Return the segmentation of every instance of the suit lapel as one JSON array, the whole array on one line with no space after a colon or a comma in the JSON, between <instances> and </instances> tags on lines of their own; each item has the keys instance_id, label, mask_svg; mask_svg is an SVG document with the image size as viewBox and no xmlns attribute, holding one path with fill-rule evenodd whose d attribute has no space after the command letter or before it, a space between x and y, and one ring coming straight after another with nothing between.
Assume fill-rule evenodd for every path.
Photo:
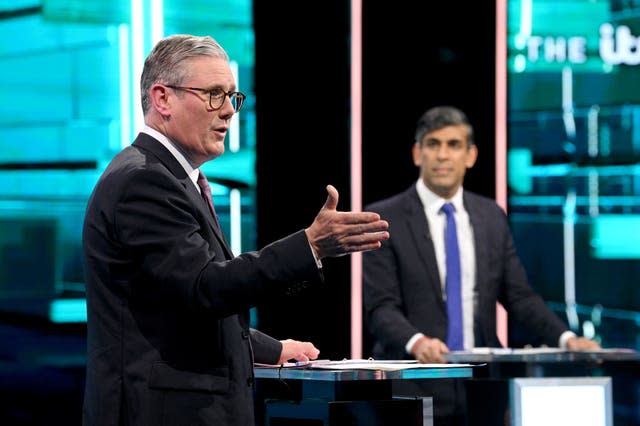
<instances>
[{"instance_id":1,"label":"suit lapel","mask_svg":"<svg viewBox=\"0 0 640 426\"><path fill-rule=\"evenodd\" d=\"M171 153L159 142L152 137L144 133L140 133L134 142L133 145L141 148L150 152L157 157L178 180L180 180L183 186L191 204L198 208L207 221L215 236L223 250L227 259L230 259L234 257L219 226L216 223L205 201L191 181L185 170Z\"/></svg>"},{"instance_id":2,"label":"suit lapel","mask_svg":"<svg viewBox=\"0 0 640 426\"><path fill-rule=\"evenodd\" d=\"M413 238L416 249L420 256L428 273L429 281L433 291L437 292L440 296L439 300L443 300L442 295L442 285L440 281L440 275L438 270L436 257L431 235L422 204L414 186L409 191L406 204L407 214L407 223L410 229L410 234Z\"/></svg>"},{"instance_id":3,"label":"suit lapel","mask_svg":"<svg viewBox=\"0 0 640 426\"><path fill-rule=\"evenodd\" d=\"M219 225L217 220L215 220L205 200L197 190L193 184L191 184L189 179L189 184L186 186L191 202L195 204L206 218L209 225L219 242L225 252L226 259L231 259L234 257L230 249Z\"/></svg>"},{"instance_id":4,"label":"suit lapel","mask_svg":"<svg viewBox=\"0 0 640 426\"><path fill-rule=\"evenodd\" d=\"M482 217L482 212L477 206L474 199L465 191L463 201L466 208L473 231L476 263L476 288L479 295L487 294L486 289L482 288L486 284L487 270L487 263L488 243L489 239L487 234L488 230L487 224L489 219ZM480 307L482 307L482 301L480 300Z\"/></svg>"}]
</instances>

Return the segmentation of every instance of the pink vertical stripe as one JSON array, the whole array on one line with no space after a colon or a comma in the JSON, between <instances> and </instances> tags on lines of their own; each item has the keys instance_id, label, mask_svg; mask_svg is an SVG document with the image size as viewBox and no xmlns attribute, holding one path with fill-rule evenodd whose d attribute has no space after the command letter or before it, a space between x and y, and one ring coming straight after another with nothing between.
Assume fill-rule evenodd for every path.
<instances>
[{"instance_id":1,"label":"pink vertical stripe","mask_svg":"<svg viewBox=\"0 0 640 426\"><path fill-rule=\"evenodd\" d=\"M356 211L362 210L362 154L361 150L362 138L361 134L362 118L362 0L351 0L351 151L351 210ZM351 359L357 359L362 358L362 254L354 252L351 256Z\"/></svg>"},{"instance_id":2,"label":"pink vertical stripe","mask_svg":"<svg viewBox=\"0 0 640 426\"><path fill-rule=\"evenodd\" d=\"M507 146L507 96L506 92L507 72L507 30L506 13L507 9L506 0L496 0L496 54L495 109L496 122L495 127L495 135L496 139L495 146L496 202L507 212L507 166L506 162ZM497 334L502 346L508 346L507 314L504 308L498 303L496 317Z\"/></svg>"}]
</instances>

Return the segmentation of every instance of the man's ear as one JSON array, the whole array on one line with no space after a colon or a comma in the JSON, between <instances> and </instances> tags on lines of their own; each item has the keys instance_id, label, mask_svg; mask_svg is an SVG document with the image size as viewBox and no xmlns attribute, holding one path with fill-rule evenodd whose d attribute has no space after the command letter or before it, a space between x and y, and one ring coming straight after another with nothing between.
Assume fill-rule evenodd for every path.
<instances>
[{"instance_id":1,"label":"man's ear","mask_svg":"<svg viewBox=\"0 0 640 426\"><path fill-rule=\"evenodd\" d=\"M159 84L155 84L150 88L149 95L150 99L152 108L156 110L161 116L166 117L171 116L171 100L166 86Z\"/></svg>"},{"instance_id":2,"label":"man's ear","mask_svg":"<svg viewBox=\"0 0 640 426\"><path fill-rule=\"evenodd\" d=\"M467 156L465 162L467 169L469 169L473 167L476 161L478 156L478 153L477 146L474 144L468 148Z\"/></svg>"},{"instance_id":3,"label":"man's ear","mask_svg":"<svg viewBox=\"0 0 640 426\"><path fill-rule=\"evenodd\" d=\"M420 167L422 162L421 149L422 147L420 142L416 142L413 144L412 151L412 155L413 161L415 166Z\"/></svg>"}]
</instances>

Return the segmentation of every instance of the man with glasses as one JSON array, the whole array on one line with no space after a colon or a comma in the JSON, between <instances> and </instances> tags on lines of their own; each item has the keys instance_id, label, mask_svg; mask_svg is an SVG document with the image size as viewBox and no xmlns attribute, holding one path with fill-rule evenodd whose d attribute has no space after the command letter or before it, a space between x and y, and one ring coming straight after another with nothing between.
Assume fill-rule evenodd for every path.
<instances>
[{"instance_id":1,"label":"man with glasses","mask_svg":"<svg viewBox=\"0 0 640 426\"><path fill-rule=\"evenodd\" d=\"M141 80L142 103L146 126L131 145L116 156L99 179L87 207L83 233L88 305L88 356L83 422L88 425L253 425L253 362L277 364L293 359L303 361L316 358L319 352L312 343L289 340L279 341L248 327L248 310L259 301L322 281L321 258L377 249L388 236L387 223L374 213L337 212L338 192L327 185L328 198L311 225L256 252L233 256L218 225L207 182L198 167L224 153L224 141L232 116L241 109L245 96L237 91L226 53L212 38L177 34L161 40L146 59Z\"/></svg>"}]
</instances>

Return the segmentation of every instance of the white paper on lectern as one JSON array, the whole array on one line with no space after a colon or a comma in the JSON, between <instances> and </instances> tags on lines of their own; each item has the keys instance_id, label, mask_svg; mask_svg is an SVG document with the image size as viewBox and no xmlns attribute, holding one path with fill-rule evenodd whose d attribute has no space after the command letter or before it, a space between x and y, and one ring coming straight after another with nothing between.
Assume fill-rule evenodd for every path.
<instances>
[{"instance_id":1,"label":"white paper on lectern","mask_svg":"<svg viewBox=\"0 0 640 426\"><path fill-rule=\"evenodd\" d=\"M349 359L338 361L313 362L309 364L309 368L316 369L328 369L332 370L341 369L355 369L378 370L394 371L395 370L426 368L449 368L472 367L472 364L423 364L413 360L393 360Z\"/></svg>"}]
</instances>

